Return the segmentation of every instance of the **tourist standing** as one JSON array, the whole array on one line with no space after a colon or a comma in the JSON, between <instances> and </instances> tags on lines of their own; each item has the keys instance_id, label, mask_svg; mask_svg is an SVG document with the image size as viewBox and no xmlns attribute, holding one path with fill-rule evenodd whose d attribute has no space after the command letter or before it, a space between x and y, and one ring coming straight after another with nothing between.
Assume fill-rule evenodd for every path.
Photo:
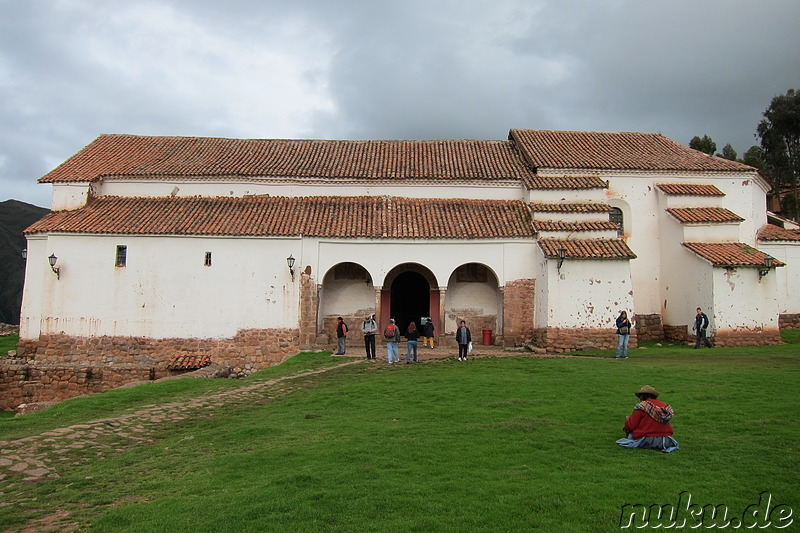
<instances>
[{"instance_id":1,"label":"tourist standing","mask_svg":"<svg viewBox=\"0 0 800 533\"><path fill-rule=\"evenodd\" d=\"M423 327L423 346L428 345L428 342L431 349L435 348L434 347L434 326L431 317L427 317L424 322Z\"/></svg>"},{"instance_id":2,"label":"tourist standing","mask_svg":"<svg viewBox=\"0 0 800 533\"><path fill-rule=\"evenodd\" d=\"M392 364L399 361L398 343L400 339L400 333L399 329L396 325L394 319L390 319L389 322L384 331L384 336L387 342L387 356L389 364Z\"/></svg>"},{"instance_id":3,"label":"tourist standing","mask_svg":"<svg viewBox=\"0 0 800 533\"><path fill-rule=\"evenodd\" d=\"M461 319L460 325L456 333L456 339L459 349L458 361L467 361L468 349L469 345L471 342L471 332L466 326L465 321Z\"/></svg>"},{"instance_id":4,"label":"tourist standing","mask_svg":"<svg viewBox=\"0 0 800 533\"><path fill-rule=\"evenodd\" d=\"M365 317L361 327L364 338L366 354L367 360L376 360L376 342L375 335L378 330L377 324L375 320L375 315L373 314Z\"/></svg>"},{"instance_id":5,"label":"tourist standing","mask_svg":"<svg viewBox=\"0 0 800 533\"><path fill-rule=\"evenodd\" d=\"M411 354L413 350L413 359L414 363L417 363L418 347L418 340L420 336L419 332L414 321L411 321L408 327L405 335L407 339L407 345L406 364L410 364Z\"/></svg>"},{"instance_id":6,"label":"tourist standing","mask_svg":"<svg viewBox=\"0 0 800 533\"><path fill-rule=\"evenodd\" d=\"M344 321L342 317L338 317L337 330L336 328L337 338L337 351L336 355L345 355L346 349L346 338L348 330L347 326Z\"/></svg>"},{"instance_id":7,"label":"tourist standing","mask_svg":"<svg viewBox=\"0 0 800 533\"><path fill-rule=\"evenodd\" d=\"M622 310L616 320L617 333L619 338L618 346L616 352L615 358L628 358L628 346L631 328L632 326L630 320L628 319L626 311Z\"/></svg>"}]
</instances>

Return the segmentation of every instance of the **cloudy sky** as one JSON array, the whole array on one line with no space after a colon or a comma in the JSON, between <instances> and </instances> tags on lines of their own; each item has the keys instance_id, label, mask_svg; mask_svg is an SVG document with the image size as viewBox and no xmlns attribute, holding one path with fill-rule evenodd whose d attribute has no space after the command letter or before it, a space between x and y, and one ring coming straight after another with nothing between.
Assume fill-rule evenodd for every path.
<instances>
[{"instance_id":1,"label":"cloudy sky","mask_svg":"<svg viewBox=\"0 0 800 533\"><path fill-rule=\"evenodd\" d=\"M0 0L0 201L12 198L48 208L51 188L35 181L102 133L269 138L373 139L506 138L510 128L658 132L686 145L694 135L710 134L719 148L730 142L740 155L755 143L755 128L773 97L800 86L800 2L789 0L393 0Z\"/></svg>"}]
</instances>

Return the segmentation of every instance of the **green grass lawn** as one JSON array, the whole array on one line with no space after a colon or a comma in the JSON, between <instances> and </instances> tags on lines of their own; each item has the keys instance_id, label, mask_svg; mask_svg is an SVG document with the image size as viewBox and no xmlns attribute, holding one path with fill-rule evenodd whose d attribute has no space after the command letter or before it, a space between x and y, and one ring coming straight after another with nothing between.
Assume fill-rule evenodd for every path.
<instances>
[{"instance_id":1,"label":"green grass lawn","mask_svg":"<svg viewBox=\"0 0 800 533\"><path fill-rule=\"evenodd\" d=\"M479 357L463 364L452 360L413 365L359 364L296 380L289 386L275 387L272 401L217 408L207 415L164 425L154 443L102 459L60 466L60 479L3 486L0 510L0 529L20 530L29 519L67 511L64 521L92 531L411 531L618 531L623 505L676 505L682 492L699 505L725 506L736 519L767 490L774 506L782 504L799 513L798 464L800 457L800 415L791 400L800 379L800 346L784 346L695 350L681 346L652 346L632 351L628 360L613 360L611 350L577 358ZM0 441L40 433L47 429L125 413L142 406L225 390L342 362L325 354L304 354L243 380L182 380L162 382L71 400L55 408L16 419L0 419ZM673 454L623 449L614 443L636 400L632 393L646 383L656 387L677 412L673 424L681 449Z\"/></svg>"}]
</instances>

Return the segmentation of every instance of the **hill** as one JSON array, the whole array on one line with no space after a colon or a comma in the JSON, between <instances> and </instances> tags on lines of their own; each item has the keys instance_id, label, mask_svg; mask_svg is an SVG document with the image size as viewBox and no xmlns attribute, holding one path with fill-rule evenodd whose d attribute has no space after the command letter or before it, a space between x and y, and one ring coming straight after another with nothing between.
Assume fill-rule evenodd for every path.
<instances>
[{"instance_id":1,"label":"hill","mask_svg":"<svg viewBox=\"0 0 800 533\"><path fill-rule=\"evenodd\" d=\"M15 200L8 200L0 203L0 323L18 324L20 316L25 261L22 257L22 250L27 246L22 231L49 212L48 209L43 208Z\"/></svg>"}]
</instances>

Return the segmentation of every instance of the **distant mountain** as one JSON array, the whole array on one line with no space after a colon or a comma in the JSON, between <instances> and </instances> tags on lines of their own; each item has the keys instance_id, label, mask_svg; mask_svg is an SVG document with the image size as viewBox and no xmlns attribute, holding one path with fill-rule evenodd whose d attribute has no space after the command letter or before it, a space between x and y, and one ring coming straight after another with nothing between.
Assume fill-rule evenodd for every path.
<instances>
[{"instance_id":1,"label":"distant mountain","mask_svg":"<svg viewBox=\"0 0 800 533\"><path fill-rule=\"evenodd\" d=\"M22 251L26 245L26 240L21 232L49 212L47 209L14 200L8 200L0 203L0 323L19 324L24 278L25 261L22 257Z\"/></svg>"}]
</instances>

